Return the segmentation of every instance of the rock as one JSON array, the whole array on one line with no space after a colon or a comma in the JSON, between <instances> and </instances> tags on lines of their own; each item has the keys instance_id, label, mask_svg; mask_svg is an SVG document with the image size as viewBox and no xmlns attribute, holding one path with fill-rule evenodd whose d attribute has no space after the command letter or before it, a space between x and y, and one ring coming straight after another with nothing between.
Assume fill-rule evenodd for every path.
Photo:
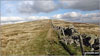
<instances>
[{"instance_id":1,"label":"rock","mask_svg":"<svg viewBox=\"0 0 100 56\"><path fill-rule=\"evenodd\" d=\"M80 46L79 39L80 34L79 33L75 33L71 36L74 41L74 43L77 45L75 46Z\"/></svg>"},{"instance_id":2,"label":"rock","mask_svg":"<svg viewBox=\"0 0 100 56\"><path fill-rule=\"evenodd\" d=\"M75 40L79 39L79 33L75 33L70 37L73 37L71 38Z\"/></svg>"},{"instance_id":3,"label":"rock","mask_svg":"<svg viewBox=\"0 0 100 56\"><path fill-rule=\"evenodd\" d=\"M93 43L92 48L94 48L94 50L99 50L99 38L97 38L96 40L95 38L94 45Z\"/></svg>"},{"instance_id":4,"label":"rock","mask_svg":"<svg viewBox=\"0 0 100 56\"><path fill-rule=\"evenodd\" d=\"M94 50L98 50L99 48L99 38L97 38L97 37L93 35L88 35L84 34L82 35L83 39L83 43L86 47L87 46L91 47L92 52ZM93 49L93 50L92 51L92 49Z\"/></svg>"},{"instance_id":5,"label":"rock","mask_svg":"<svg viewBox=\"0 0 100 56\"><path fill-rule=\"evenodd\" d=\"M85 34L80 35L84 38L86 38L88 36Z\"/></svg>"},{"instance_id":6,"label":"rock","mask_svg":"<svg viewBox=\"0 0 100 56\"><path fill-rule=\"evenodd\" d=\"M85 37L87 38L83 38L83 44L86 46L90 46L89 40L90 42L91 37Z\"/></svg>"},{"instance_id":7,"label":"rock","mask_svg":"<svg viewBox=\"0 0 100 56\"><path fill-rule=\"evenodd\" d=\"M80 46L79 40L74 40L74 43L77 45L75 46Z\"/></svg>"},{"instance_id":8,"label":"rock","mask_svg":"<svg viewBox=\"0 0 100 56\"><path fill-rule=\"evenodd\" d=\"M80 46L79 37L81 36L83 41L83 45L85 45L85 46L93 48L94 50L98 50L99 48L99 41L96 36L93 35L83 34L78 33L78 32L73 25L70 25L70 26L66 28L57 26L58 27L56 27L60 34L62 38L60 38L60 42L65 44L66 45L70 44L68 45L70 45L74 43L77 45L75 46Z\"/></svg>"},{"instance_id":9,"label":"rock","mask_svg":"<svg viewBox=\"0 0 100 56\"><path fill-rule=\"evenodd\" d=\"M65 35L71 36L73 34L78 32L76 30L73 25L72 27L70 26L64 30Z\"/></svg>"},{"instance_id":10,"label":"rock","mask_svg":"<svg viewBox=\"0 0 100 56\"><path fill-rule=\"evenodd\" d=\"M64 29L62 28L60 28L60 32L62 36L63 34Z\"/></svg>"},{"instance_id":11,"label":"rock","mask_svg":"<svg viewBox=\"0 0 100 56\"><path fill-rule=\"evenodd\" d=\"M66 43L72 45L70 44L74 43L73 39L68 39L67 38Z\"/></svg>"}]
</instances>

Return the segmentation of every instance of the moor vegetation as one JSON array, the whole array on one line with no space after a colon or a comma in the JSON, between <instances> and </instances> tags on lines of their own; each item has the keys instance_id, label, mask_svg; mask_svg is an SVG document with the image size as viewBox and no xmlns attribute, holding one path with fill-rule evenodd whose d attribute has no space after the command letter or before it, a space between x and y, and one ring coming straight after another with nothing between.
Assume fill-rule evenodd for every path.
<instances>
[{"instance_id":1,"label":"moor vegetation","mask_svg":"<svg viewBox=\"0 0 100 56\"><path fill-rule=\"evenodd\" d=\"M1 37L0 38L1 42L1 46L0 49L1 47L0 53L3 55L69 55L69 53L64 50L64 49L59 42L58 39L57 33L53 30L50 24L49 20L36 20L38 21L34 21L21 23L14 24L2 25L1 28L2 29L0 33L1 33ZM99 30L100 30L98 25L92 24L83 23L67 22L58 20L54 20L52 21L54 25L55 25L63 27L67 27L72 24L73 25L74 25L79 32L82 33L93 35L100 36L99 34L100 34ZM80 52L80 48L78 47L75 48L74 45L75 47L74 43L73 45L68 45L68 48L75 54L80 54L78 55L82 54Z\"/></svg>"}]
</instances>

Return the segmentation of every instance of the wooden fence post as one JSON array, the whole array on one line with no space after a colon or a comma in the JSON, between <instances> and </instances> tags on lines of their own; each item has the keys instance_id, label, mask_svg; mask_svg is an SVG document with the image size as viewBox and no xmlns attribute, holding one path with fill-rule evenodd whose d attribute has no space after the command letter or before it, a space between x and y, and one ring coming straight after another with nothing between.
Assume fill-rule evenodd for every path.
<instances>
[{"instance_id":1,"label":"wooden fence post","mask_svg":"<svg viewBox=\"0 0 100 56\"><path fill-rule=\"evenodd\" d=\"M81 51L82 52L82 56L84 56L84 51L83 44L83 40L81 36L79 34L79 39Z\"/></svg>"}]
</instances>

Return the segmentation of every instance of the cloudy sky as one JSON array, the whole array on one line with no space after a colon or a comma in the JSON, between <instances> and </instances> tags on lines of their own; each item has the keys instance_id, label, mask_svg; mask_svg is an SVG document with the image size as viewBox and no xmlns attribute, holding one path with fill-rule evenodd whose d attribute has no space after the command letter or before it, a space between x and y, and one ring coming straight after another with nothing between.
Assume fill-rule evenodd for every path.
<instances>
[{"instance_id":1,"label":"cloudy sky","mask_svg":"<svg viewBox=\"0 0 100 56\"><path fill-rule=\"evenodd\" d=\"M100 22L100 0L21 0L23 1L19 0L1 0L0 7L1 5L1 14L0 12L1 16L1 24L8 24L17 23L29 21L35 20L46 19L57 19L69 21L80 22Z\"/></svg>"}]
</instances>

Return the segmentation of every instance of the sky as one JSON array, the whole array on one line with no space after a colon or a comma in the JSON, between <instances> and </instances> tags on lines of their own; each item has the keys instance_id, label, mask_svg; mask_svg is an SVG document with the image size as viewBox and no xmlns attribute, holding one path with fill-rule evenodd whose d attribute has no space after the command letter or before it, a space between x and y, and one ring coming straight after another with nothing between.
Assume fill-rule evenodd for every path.
<instances>
[{"instance_id":1,"label":"sky","mask_svg":"<svg viewBox=\"0 0 100 56\"><path fill-rule=\"evenodd\" d=\"M56 19L68 21L81 22L100 22L100 0L1 0L0 7L1 5L0 11L1 9L0 15L1 13L1 24L9 24L18 23L30 21L45 19Z\"/></svg>"}]
</instances>

